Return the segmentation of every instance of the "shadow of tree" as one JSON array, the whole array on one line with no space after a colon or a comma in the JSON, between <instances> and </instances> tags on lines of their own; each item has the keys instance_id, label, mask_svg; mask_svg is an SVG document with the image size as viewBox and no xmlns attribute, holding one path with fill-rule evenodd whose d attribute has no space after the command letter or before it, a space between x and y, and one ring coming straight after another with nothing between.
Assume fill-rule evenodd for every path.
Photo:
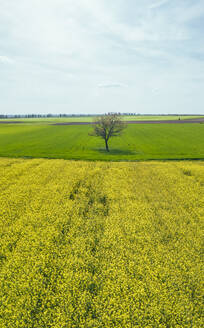
<instances>
[{"instance_id":1,"label":"shadow of tree","mask_svg":"<svg viewBox=\"0 0 204 328\"><path fill-rule=\"evenodd\" d=\"M98 148L94 150L102 154L113 155L134 155L138 153L135 151L128 150L116 149L110 149L108 153L106 150L107 149L102 148Z\"/></svg>"}]
</instances>

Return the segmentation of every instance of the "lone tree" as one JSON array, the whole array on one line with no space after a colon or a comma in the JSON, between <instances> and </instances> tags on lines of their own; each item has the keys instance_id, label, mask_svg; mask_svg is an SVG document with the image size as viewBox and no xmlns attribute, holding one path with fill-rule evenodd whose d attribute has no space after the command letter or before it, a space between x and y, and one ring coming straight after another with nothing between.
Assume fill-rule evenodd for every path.
<instances>
[{"instance_id":1,"label":"lone tree","mask_svg":"<svg viewBox=\"0 0 204 328\"><path fill-rule=\"evenodd\" d=\"M89 135L94 136L100 137L105 140L106 151L109 152L108 142L111 137L117 136L121 135L123 131L126 126L124 122L121 119L119 115L115 114L107 114L109 115L104 115L99 118L97 122L94 123L94 129L92 133Z\"/></svg>"}]
</instances>

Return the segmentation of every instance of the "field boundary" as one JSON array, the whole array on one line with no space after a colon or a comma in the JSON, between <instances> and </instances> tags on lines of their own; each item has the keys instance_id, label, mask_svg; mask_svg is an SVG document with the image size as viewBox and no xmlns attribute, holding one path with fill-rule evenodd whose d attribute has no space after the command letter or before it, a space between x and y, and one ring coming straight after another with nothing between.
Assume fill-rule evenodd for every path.
<instances>
[{"instance_id":1,"label":"field boundary","mask_svg":"<svg viewBox=\"0 0 204 328\"><path fill-rule=\"evenodd\" d=\"M204 156L200 158L193 158L189 157L183 158L167 158L159 159L155 158L141 159L115 159L116 160L110 159L92 159L74 158L52 157L46 157L18 156L8 156L0 155L0 160L1 158L16 159L32 160L36 159L53 160L73 161L78 162L80 161L85 162L103 162L105 163L110 162L117 163L122 162L126 163L143 162L170 162L174 161L177 162L182 161L180 162L187 161L200 161L204 162Z\"/></svg>"},{"instance_id":2,"label":"field boundary","mask_svg":"<svg viewBox=\"0 0 204 328\"><path fill-rule=\"evenodd\" d=\"M130 121L124 121L125 124L181 124L198 123L204 123L204 118L198 119L180 120L158 120L152 121L152 120ZM89 125L96 124L99 122L58 122L51 125Z\"/></svg>"},{"instance_id":3,"label":"field boundary","mask_svg":"<svg viewBox=\"0 0 204 328\"><path fill-rule=\"evenodd\" d=\"M200 124L204 123L204 118L196 118L194 119L190 119L182 120L184 119L178 120L136 120L124 121L125 124L186 124L195 123ZM90 125L99 123L97 122L87 122L76 121L72 122L53 122L55 123L49 122L44 123L44 124L64 126L65 125ZM9 124L26 124L31 123L33 122L23 121L12 121L6 120L4 121L0 121L0 124L4 124L2 125Z\"/></svg>"}]
</instances>

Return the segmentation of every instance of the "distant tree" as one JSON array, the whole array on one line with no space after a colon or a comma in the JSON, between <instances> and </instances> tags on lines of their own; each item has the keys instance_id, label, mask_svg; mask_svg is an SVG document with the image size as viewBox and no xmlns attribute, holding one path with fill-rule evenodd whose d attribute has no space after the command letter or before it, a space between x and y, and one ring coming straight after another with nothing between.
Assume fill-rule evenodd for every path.
<instances>
[{"instance_id":1,"label":"distant tree","mask_svg":"<svg viewBox=\"0 0 204 328\"><path fill-rule=\"evenodd\" d=\"M111 137L117 136L121 135L123 131L126 126L125 123L121 120L120 115L114 114L110 114L106 115L100 116L97 122L94 122L94 129L92 133L89 135L94 136L101 137L105 142L106 151L109 152L108 142Z\"/></svg>"}]
</instances>

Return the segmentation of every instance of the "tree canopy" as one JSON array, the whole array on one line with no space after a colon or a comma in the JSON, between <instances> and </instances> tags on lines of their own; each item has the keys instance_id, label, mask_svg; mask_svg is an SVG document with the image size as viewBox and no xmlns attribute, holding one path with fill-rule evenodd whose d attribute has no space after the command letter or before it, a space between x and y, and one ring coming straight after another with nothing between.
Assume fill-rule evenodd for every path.
<instances>
[{"instance_id":1,"label":"tree canopy","mask_svg":"<svg viewBox=\"0 0 204 328\"><path fill-rule=\"evenodd\" d=\"M108 114L100 117L97 122L94 122L94 129L92 133L90 134L93 136L101 137L105 142L106 149L109 153L109 149L108 142L111 137L113 137L121 135L123 131L126 126L119 115L115 114Z\"/></svg>"}]
</instances>

